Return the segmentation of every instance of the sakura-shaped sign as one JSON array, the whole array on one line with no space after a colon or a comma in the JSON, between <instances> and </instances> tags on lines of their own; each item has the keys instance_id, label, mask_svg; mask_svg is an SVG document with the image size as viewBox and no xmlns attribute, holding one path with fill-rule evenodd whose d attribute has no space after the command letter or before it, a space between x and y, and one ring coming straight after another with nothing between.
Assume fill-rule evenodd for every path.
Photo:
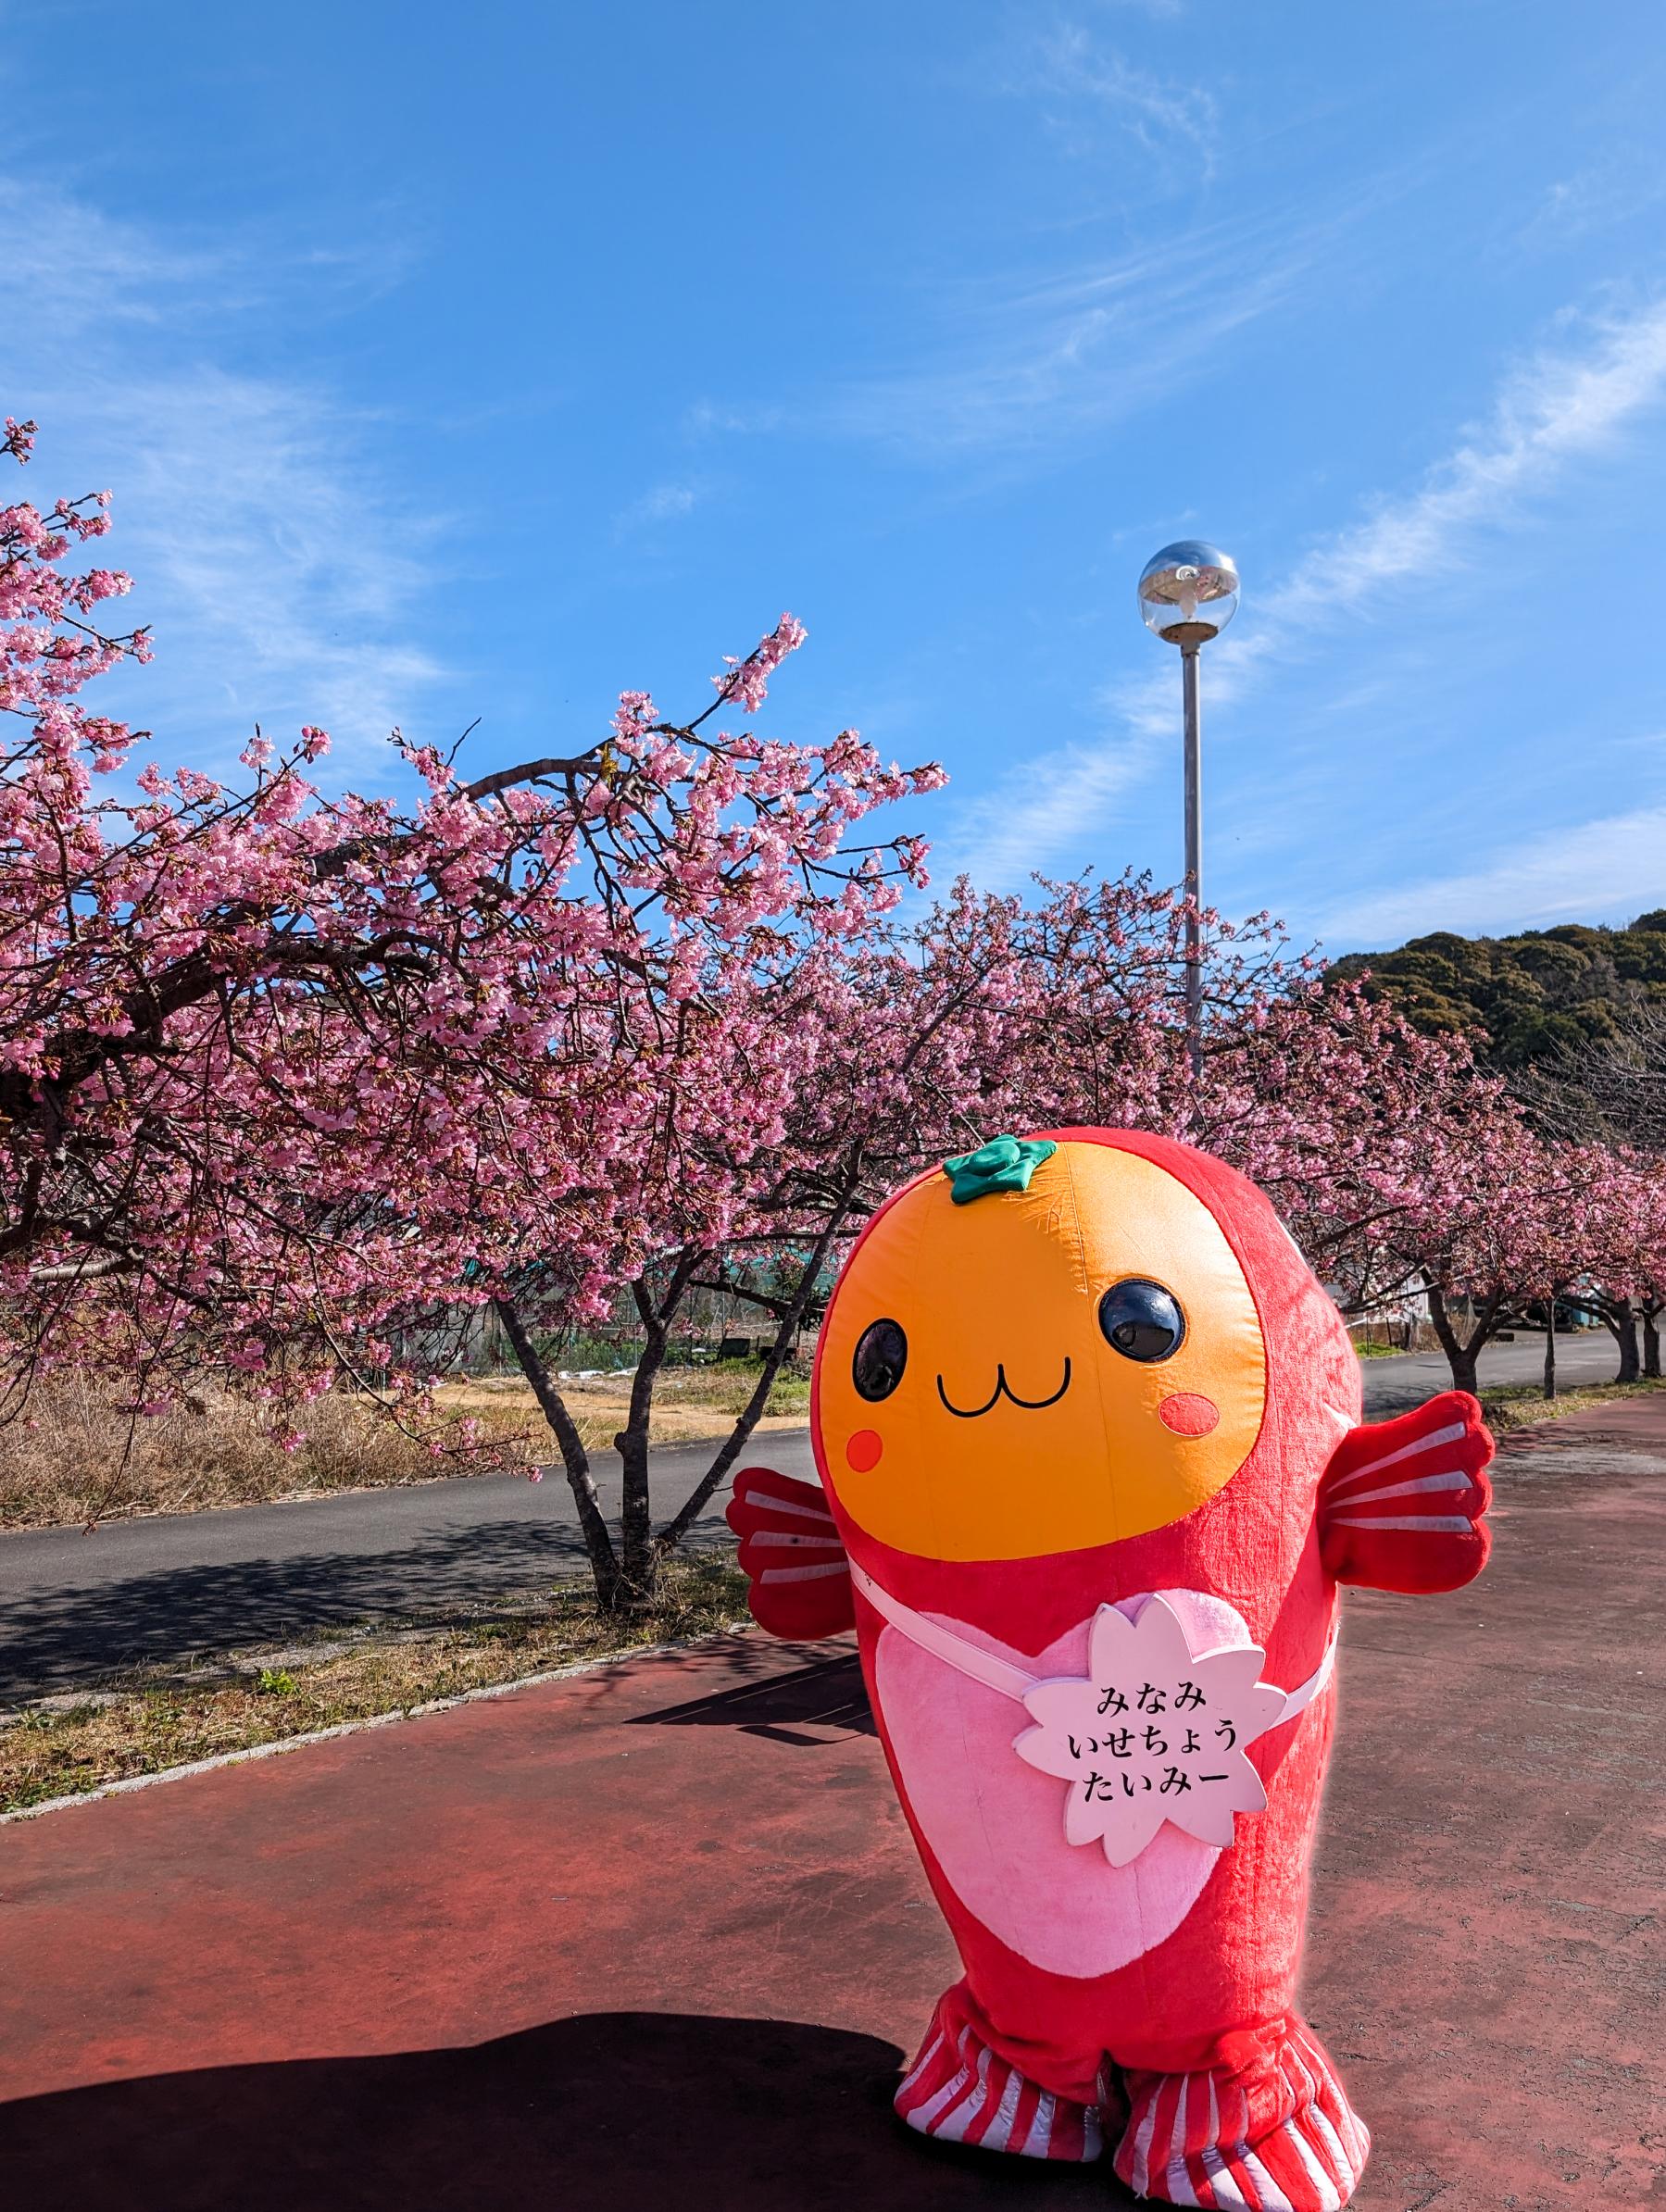
<instances>
[{"instance_id":1,"label":"sakura-shaped sign","mask_svg":"<svg viewBox=\"0 0 1666 2212\"><path fill-rule=\"evenodd\" d=\"M1071 1845L1100 1842L1109 1865L1124 1868L1144 1850L1166 1820L1207 1843L1228 1848L1234 1841L1234 1814L1261 1812L1267 1801L1260 1777L1245 1756L1246 1747L1284 1717L1286 1693L1259 1680L1264 1653L1249 1643L1194 1654L1180 1618L1160 1594L1151 1594L1134 1619L1114 1606L1100 1606L1090 1631L1087 1677L1040 1681L1022 1699L1035 1724L1017 1739L1013 1749L1031 1766L1067 1783L1063 1832Z\"/></svg>"}]
</instances>

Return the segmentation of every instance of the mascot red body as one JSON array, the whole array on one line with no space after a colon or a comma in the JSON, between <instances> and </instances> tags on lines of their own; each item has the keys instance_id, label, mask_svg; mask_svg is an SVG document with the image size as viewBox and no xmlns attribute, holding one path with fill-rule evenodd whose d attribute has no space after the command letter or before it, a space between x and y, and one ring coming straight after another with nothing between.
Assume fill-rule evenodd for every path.
<instances>
[{"instance_id":1,"label":"mascot red body","mask_svg":"<svg viewBox=\"0 0 1666 2212\"><path fill-rule=\"evenodd\" d=\"M896 2106L922 2132L1013 2154L1081 2161L1107 2148L1134 2193L1181 2206L1322 2212L1352 2196L1370 2143L1328 2057L1295 2008L1309 1859L1329 1747L1338 1583L1420 1593L1460 1586L1484 1564L1489 1440L1473 1398L1450 1393L1396 1422L1361 1427L1359 1366L1341 1319L1262 1194L1221 1163L1159 1137L1078 1129L996 1142L900 1192L870 1223L839 1281L821 1336L811 1411L822 1490L758 1468L738 1477L731 1510L759 1624L790 1638L857 1629L868 1687L898 1795L966 1971L941 2000Z\"/></svg>"}]
</instances>

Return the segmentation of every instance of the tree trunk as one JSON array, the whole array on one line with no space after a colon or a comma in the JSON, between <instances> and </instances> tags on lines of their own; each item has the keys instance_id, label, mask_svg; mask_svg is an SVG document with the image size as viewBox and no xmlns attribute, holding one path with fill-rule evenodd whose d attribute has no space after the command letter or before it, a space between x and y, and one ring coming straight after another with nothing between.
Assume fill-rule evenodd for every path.
<instances>
[{"instance_id":1,"label":"tree trunk","mask_svg":"<svg viewBox=\"0 0 1666 2212\"><path fill-rule=\"evenodd\" d=\"M1491 1331L1490 1320L1472 1332L1468 1340L1459 1338L1442 1292L1430 1283L1428 1293L1431 1320L1449 1366L1453 1388L1474 1393L1478 1391L1477 1362L1478 1352Z\"/></svg>"},{"instance_id":2,"label":"tree trunk","mask_svg":"<svg viewBox=\"0 0 1666 2212\"><path fill-rule=\"evenodd\" d=\"M511 1299L498 1297L493 1305L518 1361L556 1438L577 1509L599 1606L606 1612L617 1608L620 1598L619 1564L591 1472L586 1449L552 1375L538 1354Z\"/></svg>"},{"instance_id":3,"label":"tree trunk","mask_svg":"<svg viewBox=\"0 0 1666 2212\"><path fill-rule=\"evenodd\" d=\"M1546 1344L1543 1375L1543 1395L1546 1400L1554 1400L1557 1396L1556 1353L1556 1331L1555 1328L1557 1306L1554 1291L1548 1303L1546 1334Z\"/></svg>"},{"instance_id":4,"label":"tree trunk","mask_svg":"<svg viewBox=\"0 0 1666 2212\"><path fill-rule=\"evenodd\" d=\"M1641 1307L1643 1329L1643 1374L1647 1379L1661 1379L1659 1316L1663 1308L1659 1305L1647 1303Z\"/></svg>"},{"instance_id":5,"label":"tree trunk","mask_svg":"<svg viewBox=\"0 0 1666 2212\"><path fill-rule=\"evenodd\" d=\"M668 1338L667 1325L645 1282L639 1281L631 1287L644 1328L644 1343L633 1381L626 1425L614 1438L622 1462L621 1528L621 1579L632 1599L640 1603L652 1597L657 1572L652 1542L648 1452L654 1391L663 1364Z\"/></svg>"},{"instance_id":6,"label":"tree trunk","mask_svg":"<svg viewBox=\"0 0 1666 2212\"><path fill-rule=\"evenodd\" d=\"M758 1385L726 1442L679 1512L660 1530L657 1546L662 1554L677 1545L735 1463L765 1409L771 1388L802 1318L818 1277L843 1224L852 1193L846 1192L817 1243L804 1268L793 1302L779 1318L777 1331Z\"/></svg>"},{"instance_id":7,"label":"tree trunk","mask_svg":"<svg viewBox=\"0 0 1666 2212\"><path fill-rule=\"evenodd\" d=\"M632 1602L645 1603L655 1595L662 1547L655 1543L652 1527L649 1466L649 1439L654 1392L664 1363L670 1321L707 1254L685 1249L673 1264L663 1297L657 1299L645 1277L631 1285L645 1340L633 1382L627 1422L615 1440L622 1461L621 1540L621 1580Z\"/></svg>"},{"instance_id":8,"label":"tree trunk","mask_svg":"<svg viewBox=\"0 0 1666 2212\"><path fill-rule=\"evenodd\" d=\"M1618 1384L1631 1383L1639 1380L1641 1371L1636 1314L1631 1301L1625 1299L1613 1301L1611 1316L1606 1307L1603 1314L1616 1340L1621 1360L1615 1380Z\"/></svg>"}]
</instances>

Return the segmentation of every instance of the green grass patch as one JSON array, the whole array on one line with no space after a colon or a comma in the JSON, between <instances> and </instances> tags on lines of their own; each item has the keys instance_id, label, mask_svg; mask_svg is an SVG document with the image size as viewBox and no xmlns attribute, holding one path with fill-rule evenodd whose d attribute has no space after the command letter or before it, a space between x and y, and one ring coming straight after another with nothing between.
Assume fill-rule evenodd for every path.
<instances>
[{"instance_id":1,"label":"green grass patch","mask_svg":"<svg viewBox=\"0 0 1666 2212\"><path fill-rule=\"evenodd\" d=\"M1510 1384L1481 1389L1480 1398L1488 1425L1497 1432L1549 1421L1609 1402L1648 1396L1666 1390L1666 1380L1654 1379L1627 1384L1610 1383L1570 1385L1560 1390L1554 1400L1546 1400L1539 1386L1530 1383Z\"/></svg>"}]
</instances>

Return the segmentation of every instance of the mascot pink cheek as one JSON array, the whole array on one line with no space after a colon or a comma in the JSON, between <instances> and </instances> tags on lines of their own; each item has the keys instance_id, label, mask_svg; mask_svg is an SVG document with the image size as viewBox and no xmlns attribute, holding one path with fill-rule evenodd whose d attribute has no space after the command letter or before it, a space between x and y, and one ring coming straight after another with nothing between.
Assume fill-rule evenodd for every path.
<instances>
[{"instance_id":1,"label":"mascot pink cheek","mask_svg":"<svg viewBox=\"0 0 1666 2212\"><path fill-rule=\"evenodd\" d=\"M1163 1400L1159 1408L1159 1418L1171 1431L1181 1436L1200 1438L1210 1434L1220 1423L1219 1409L1213 1401L1199 1393L1173 1393Z\"/></svg>"}]
</instances>

